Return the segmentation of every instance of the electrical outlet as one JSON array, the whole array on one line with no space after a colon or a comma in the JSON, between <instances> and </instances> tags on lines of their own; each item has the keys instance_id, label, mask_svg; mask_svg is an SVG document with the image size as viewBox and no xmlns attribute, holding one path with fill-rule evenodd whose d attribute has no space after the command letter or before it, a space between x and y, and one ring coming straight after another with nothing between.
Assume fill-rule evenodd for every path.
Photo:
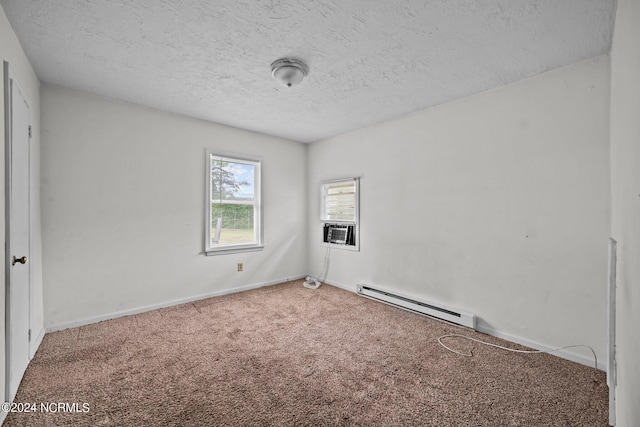
<instances>
[{"instance_id":1,"label":"electrical outlet","mask_svg":"<svg viewBox=\"0 0 640 427\"><path fill-rule=\"evenodd\" d=\"M238 263L237 266L237 270L238 272L242 272L243 270L243 263Z\"/></svg>"}]
</instances>

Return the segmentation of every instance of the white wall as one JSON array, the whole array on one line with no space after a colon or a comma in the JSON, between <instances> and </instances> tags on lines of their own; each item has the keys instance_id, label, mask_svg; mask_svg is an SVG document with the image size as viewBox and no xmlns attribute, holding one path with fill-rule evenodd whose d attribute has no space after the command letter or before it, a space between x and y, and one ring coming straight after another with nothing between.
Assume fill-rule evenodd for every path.
<instances>
[{"instance_id":1,"label":"white wall","mask_svg":"<svg viewBox=\"0 0 640 427\"><path fill-rule=\"evenodd\" d=\"M304 275L306 271L306 207L304 203L306 188L306 145L107 99L55 86L44 85L41 91L42 111L42 191L44 272L47 282L44 295L46 325L50 328L114 313L250 285L262 284ZM205 148L263 157L264 251L250 253L204 256ZM244 272L237 272L237 262L244 262Z\"/></svg>"},{"instance_id":2,"label":"white wall","mask_svg":"<svg viewBox=\"0 0 640 427\"><path fill-rule=\"evenodd\" d=\"M616 393L617 401L617 426L628 427L640 425L640 340L638 329L640 322L640 87L637 80L640 75L640 53L638 42L640 38L640 2L633 0L618 0L616 23L612 53L611 155L612 183L612 235L618 242L617 291L617 358L618 376Z\"/></svg>"},{"instance_id":3,"label":"white wall","mask_svg":"<svg viewBox=\"0 0 640 427\"><path fill-rule=\"evenodd\" d=\"M31 247L30 268L33 284L35 306L31 316L31 324L34 336L38 336L43 327L42 298L42 265L40 219L40 128L39 124L40 116L39 82L16 36L7 20L4 10L0 6L0 66L3 61L8 61L15 77L29 102L32 128L31 151L31 205L33 209L33 214L31 218ZM3 338L0 341L0 388L0 393L4 393L5 387L5 341L4 337L5 325L5 295L6 287L4 271L6 258L4 242L1 247L0 268L2 279L2 289L0 289L0 333ZM5 193L5 161L3 148L0 152L0 187L1 197L4 205ZM4 85L0 82L0 90L2 97L0 104L0 134L4 145L5 126L4 119ZM4 206L0 211L0 223L5 224L5 211ZM5 242L5 229L4 224L0 229L0 241ZM3 71L0 71L2 76L4 81Z\"/></svg>"},{"instance_id":4,"label":"white wall","mask_svg":"<svg viewBox=\"0 0 640 427\"><path fill-rule=\"evenodd\" d=\"M584 344L594 347L601 361L605 353L607 240L609 227L609 56L603 56L419 113L312 144L309 150L309 265L312 272L320 268L324 251L320 243L318 184L323 180L353 176L361 176L361 252L332 250L328 281L352 288L358 283L377 285L446 304L477 314L481 328L548 346ZM586 362L593 359L588 351L580 352Z\"/></svg>"}]
</instances>

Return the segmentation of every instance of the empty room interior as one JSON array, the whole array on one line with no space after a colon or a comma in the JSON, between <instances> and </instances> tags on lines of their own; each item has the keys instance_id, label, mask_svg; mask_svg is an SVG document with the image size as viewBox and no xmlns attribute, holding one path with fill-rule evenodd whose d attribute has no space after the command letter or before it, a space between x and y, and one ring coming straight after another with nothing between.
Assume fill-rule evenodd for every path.
<instances>
[{"instance_id":1,"label":"empty room interior","mask_svg":"<svg viewBox=\"0 0 640 427\"><path fill-rule=\"evenodd\" d=\"M3 68L2 133L4 137L4 292L0 383L4 397L0 420L5 425L521 425L640 426L640 151L640 2L633 0L494 0L258 1L0 0L0 50Z\"/></svg>"}]
</instances>

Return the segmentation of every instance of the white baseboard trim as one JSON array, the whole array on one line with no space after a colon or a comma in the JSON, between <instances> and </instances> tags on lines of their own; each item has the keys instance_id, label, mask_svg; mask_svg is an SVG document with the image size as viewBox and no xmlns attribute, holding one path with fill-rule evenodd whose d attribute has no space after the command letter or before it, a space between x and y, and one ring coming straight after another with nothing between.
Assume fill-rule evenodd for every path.
<instances>
[{"instance_id":1,"label":"white baseboard trim","mask_svg":"<svg viewBox=\"0 0 640 427\"><path fill-rule=\"evenodd\" d=\"M29 358L32 359L37 351L40 345L41 344L45 334L45 329L43 326L38 333L36 337L30 346L29 351Z\"/></svg>"},{"instance_id":2,"label":"white baseboard trim","mask_svg":"<svg viewBox=\"0 0 640 427\"><path fill-rule=\"evenodd\" d=\"M563 350L554 350L558 347L553 347L503 332L494 329L486 326L476 325L476 331L499 338L528 347L545 352L548 352L553 355L590 367L595 367L593 355L589 349L584 346L583 351L589 355L583 355L572 352L567 349ZM606 367L606 361L598 359L597 366L599 370L605 371Z\"/></svg>"},{"instance_id":3,"label":"white baseboard trim","mask_svg":"<svg viewBox=\"0 0 640 427\"><path fill-rule=\"evenodd\" d=\"M205 299L244 291L300 279L303 279L307 276L301 275L241 286L242 287L232 288L180 299L119 311L67 322L63 322L46 326L46 332L53 332L87 325L103 321L141 313L153 310L177 305Z\"/></svg>"},{"instance_id":4,"label":"white baseboard trim","mask_svg":"<svg viewBox=\"0 0 640 427\"><path fill-rule=\"evenodd\" d=\"M356 287L355 285L351 286L346 285L336 282L328 280L325 280L321 283L323 283L336 287L356 293Z\"/></svg>"},{"instance_id":5,"label":"white baseboard trim","mask_svg":"<svg viewBox=\"0 0 640 427\"><path fill-rule=\"evenodd\" d=\"M568 360L590 367L594 367L594 359L590 349L582 348L586 355L577 354L567 350L554 350L556 347L549 346L504 332L494 329L490 327L476 324L476 331L499 338L534 349L543 351L559 357ZM350 286L329 280L325 280L323 283L356 293L356 286ZM598 359L597 366L598 370L606 371L606 360L602 360Z\"/></svg>"}]
</instances>

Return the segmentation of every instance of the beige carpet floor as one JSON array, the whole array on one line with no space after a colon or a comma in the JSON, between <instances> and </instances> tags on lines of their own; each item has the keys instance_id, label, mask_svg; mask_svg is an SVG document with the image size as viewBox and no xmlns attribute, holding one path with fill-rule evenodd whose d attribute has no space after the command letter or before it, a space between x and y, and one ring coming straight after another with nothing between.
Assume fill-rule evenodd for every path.
<instances>
[{"instance_id":1,"label":"beige carpet floor","mask_svg":"<svg viewBox=\"0 0 640 427\"><path fill-rule=\"evenodd\" d=\"M366 299L348 291L324 285L317 290L306 289L297 281L210 299L47 334L26 373L15 402L61 402L70 404L57 413L9 413L5 426L451 426L607 426L608 394L604 372L546 354L531 355L515 354L469 342L450 339L447 343L464 351L473 350L473 357L464 357L445 350L436 341L440 335L459 332L517 349L522 347Z\"/></svg>"}]
</instances>

